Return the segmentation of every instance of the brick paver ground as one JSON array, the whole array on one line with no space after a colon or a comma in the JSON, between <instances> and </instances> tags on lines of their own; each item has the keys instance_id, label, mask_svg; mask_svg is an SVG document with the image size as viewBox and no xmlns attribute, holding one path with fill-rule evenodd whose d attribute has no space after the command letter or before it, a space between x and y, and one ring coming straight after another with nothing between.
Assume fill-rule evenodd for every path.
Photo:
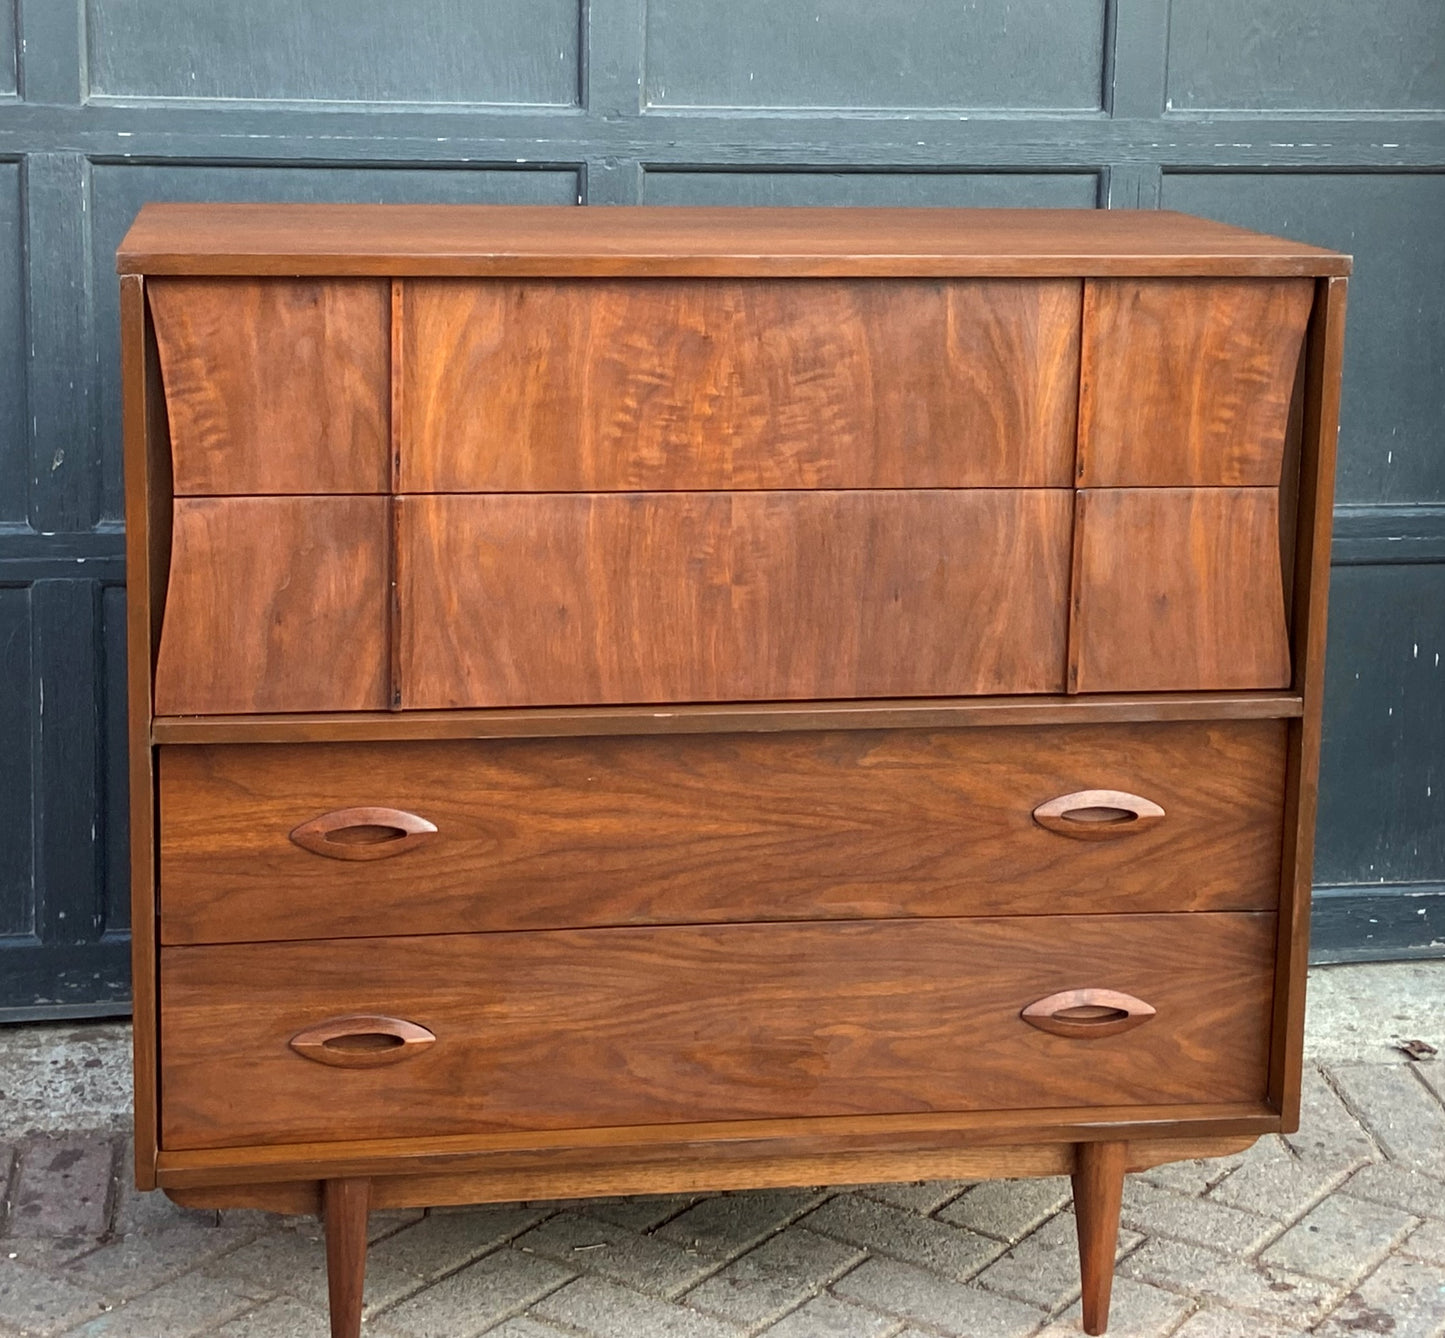
<instances>
[{"instance_id":1,"label":"brick paver ground","mask_svg":"<svg viewBox=\"0 0 1445 1338\"><path fill-rule=\"evenodd\" d=\"M818 1187L786 1191L512 1205L374 1215L365 1332L384 1338L916 1338L1056 1338L1080 1332L1072 1214L1067 1180ZM1262 1141L1240 1157L1168 1166L1129 1179L1111 1330L1115 1338L1355 1338L1362 1334L1439 1338L1445 1323L1445 1059L1386 1058L1381 1045L1370 1056L1310 1067L1301 1133ZM0 1338L82 1334L87 1338L309 1338L326 1334L323 1247L315 1220L187 1211L129 1188L128 1140L115 1129L32 1134L0 1145Z\"/></svg>"}]
</instances>

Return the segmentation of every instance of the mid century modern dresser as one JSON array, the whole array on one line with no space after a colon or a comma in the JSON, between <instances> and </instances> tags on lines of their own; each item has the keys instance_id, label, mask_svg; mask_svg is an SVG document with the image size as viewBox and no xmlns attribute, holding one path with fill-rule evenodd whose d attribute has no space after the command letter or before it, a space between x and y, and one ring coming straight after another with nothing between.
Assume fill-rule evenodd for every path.
<instances>
[{"instance_id":1,"label":"mid century modern dresser","mask_svg":"<svg viewBox=\"0 0 1445 1338\"><path fill-rule=\"evenodd\" d=\"M1332 489L1348 257L1183 216L1142 212L552 209L175 205L145 207L121 248L129 583L137 1179L187 1204L324 1212L335 1336L357 1334L368 1207L958 1176L1073 1175L1088 1332L1105 1327L1124 1172L1235 1148L1296 1125Z\"/></svg>"}]
</instances>

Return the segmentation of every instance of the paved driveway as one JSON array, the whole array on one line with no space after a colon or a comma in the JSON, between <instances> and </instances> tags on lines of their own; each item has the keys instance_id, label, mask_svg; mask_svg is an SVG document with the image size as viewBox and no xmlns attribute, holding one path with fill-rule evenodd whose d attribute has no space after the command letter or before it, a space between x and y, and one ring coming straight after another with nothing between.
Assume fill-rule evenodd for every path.
<instances>
[{"instance_id":1,"label":"paved driveway","mask_svg":"<svg viewBox=\"0 0 1445 1338\"><path fill-rule=\"evenodd\" d=\"M1077 1268L1067 1180L820 1187L722 1195L538 1203L374 1215L365 1332L390 1338L753 1338L1015 1338L1077 1334ZM1394 1043L1420 1038L1445 1052L1445 962L1319 969L1312 974L1306 1105L1301 1132L1227 1159L1171 1165L1129 1178L1111 1331L1115 1338L1276 1338L1296 1334L1430 1338L1445 1333L1445 1057L1411 1061ZM0 1030L0 1145L0 1182L10 1186L0 1226L0 1337L68 1334L99 1338L308 1338L326 1334L323 1252L317 1223L250 1212L198 1214L128 1188L126 1028L114 1025Z\"/></svg>"}]
</instances>

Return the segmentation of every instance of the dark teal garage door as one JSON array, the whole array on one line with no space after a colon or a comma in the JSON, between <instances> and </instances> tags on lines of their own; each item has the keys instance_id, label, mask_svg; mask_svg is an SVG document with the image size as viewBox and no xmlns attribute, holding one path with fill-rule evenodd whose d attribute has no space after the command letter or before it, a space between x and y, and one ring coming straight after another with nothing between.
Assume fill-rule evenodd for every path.
<instances>
[{"instance_id":1,"label":"dark teal garage door","mask_svg":"<svg viewBox=\"0 0 1445 1338\"><path fill-rule=\"evenodd\" d=\"M521 201L570 206L629 202L993 204L1189 210L1354 251L1319 848L1316 945L1332 957L1439 951L1445 938L1445 297L1445 7L1436 0L1112 0L295 0L0 0L0 1017L124 1012L127 1000L121 490L112 249L144 199Z\"/></svg>"}]
</instances>

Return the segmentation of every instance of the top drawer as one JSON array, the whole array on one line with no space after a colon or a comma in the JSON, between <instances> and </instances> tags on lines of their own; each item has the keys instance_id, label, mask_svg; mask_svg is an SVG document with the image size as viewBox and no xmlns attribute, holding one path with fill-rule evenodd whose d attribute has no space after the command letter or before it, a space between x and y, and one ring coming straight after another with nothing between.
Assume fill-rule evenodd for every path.
<instances>
[{"instance_id":1,"label":"top drawer","mask_svg":"<svg viewBox=\"0 0 1445 1338\"><path fill-rule=\"evenodd\" d=\"M1077 469L1079 487L1278 487L1314 287L1312 280L1195 279L1176 280L1090 280L1085 284Z\"/></svg>"},{"instance_id":2,"label":"top drawer","mask_svg":"<svg viewBox=\"0 0 1445 1338\"><path fill-rule=\"evenodd\" d=\"M1075 439L1082 284L1076 280L405 280L162 278L147 285L162 362L178 495L369 493L391 491L394 444L400 492L1068 486Z\"/></svg>"},{"instance_id":3,"label":"top drawer","mask_svg":"<svg viewBox=\"0 0 1445 1338\"><path fill-rule=\"evenodd\" d=\"M147 284L163 369L177 495L992 487L1278 486L1313 287L1311 279L924 280L920 279L586 280L159 278Z\"/></svg>"},{"instance_id":4,"label":"top drawer","mask_svg":"<svg viewBox=\"0 0 1445 1338\"><path fill-rule=\"evenodd\" d=\"M414 280L401 285L400 491L409 492L1068 486L1074 450L1081 284L1074 280Z\"/></svg>"},{"instance_id":5,"label":"top drawer","mask_svg":"<svg viewBox=\"0 0 1445 1338\"><path fill-rule=\"evenodd\" d=\"M385 493L389 491L391 286L386 280L332 279L164 278L149 280L146 289L158 342L171 442L176 495Z\"/></svg>"}]
</instances>

